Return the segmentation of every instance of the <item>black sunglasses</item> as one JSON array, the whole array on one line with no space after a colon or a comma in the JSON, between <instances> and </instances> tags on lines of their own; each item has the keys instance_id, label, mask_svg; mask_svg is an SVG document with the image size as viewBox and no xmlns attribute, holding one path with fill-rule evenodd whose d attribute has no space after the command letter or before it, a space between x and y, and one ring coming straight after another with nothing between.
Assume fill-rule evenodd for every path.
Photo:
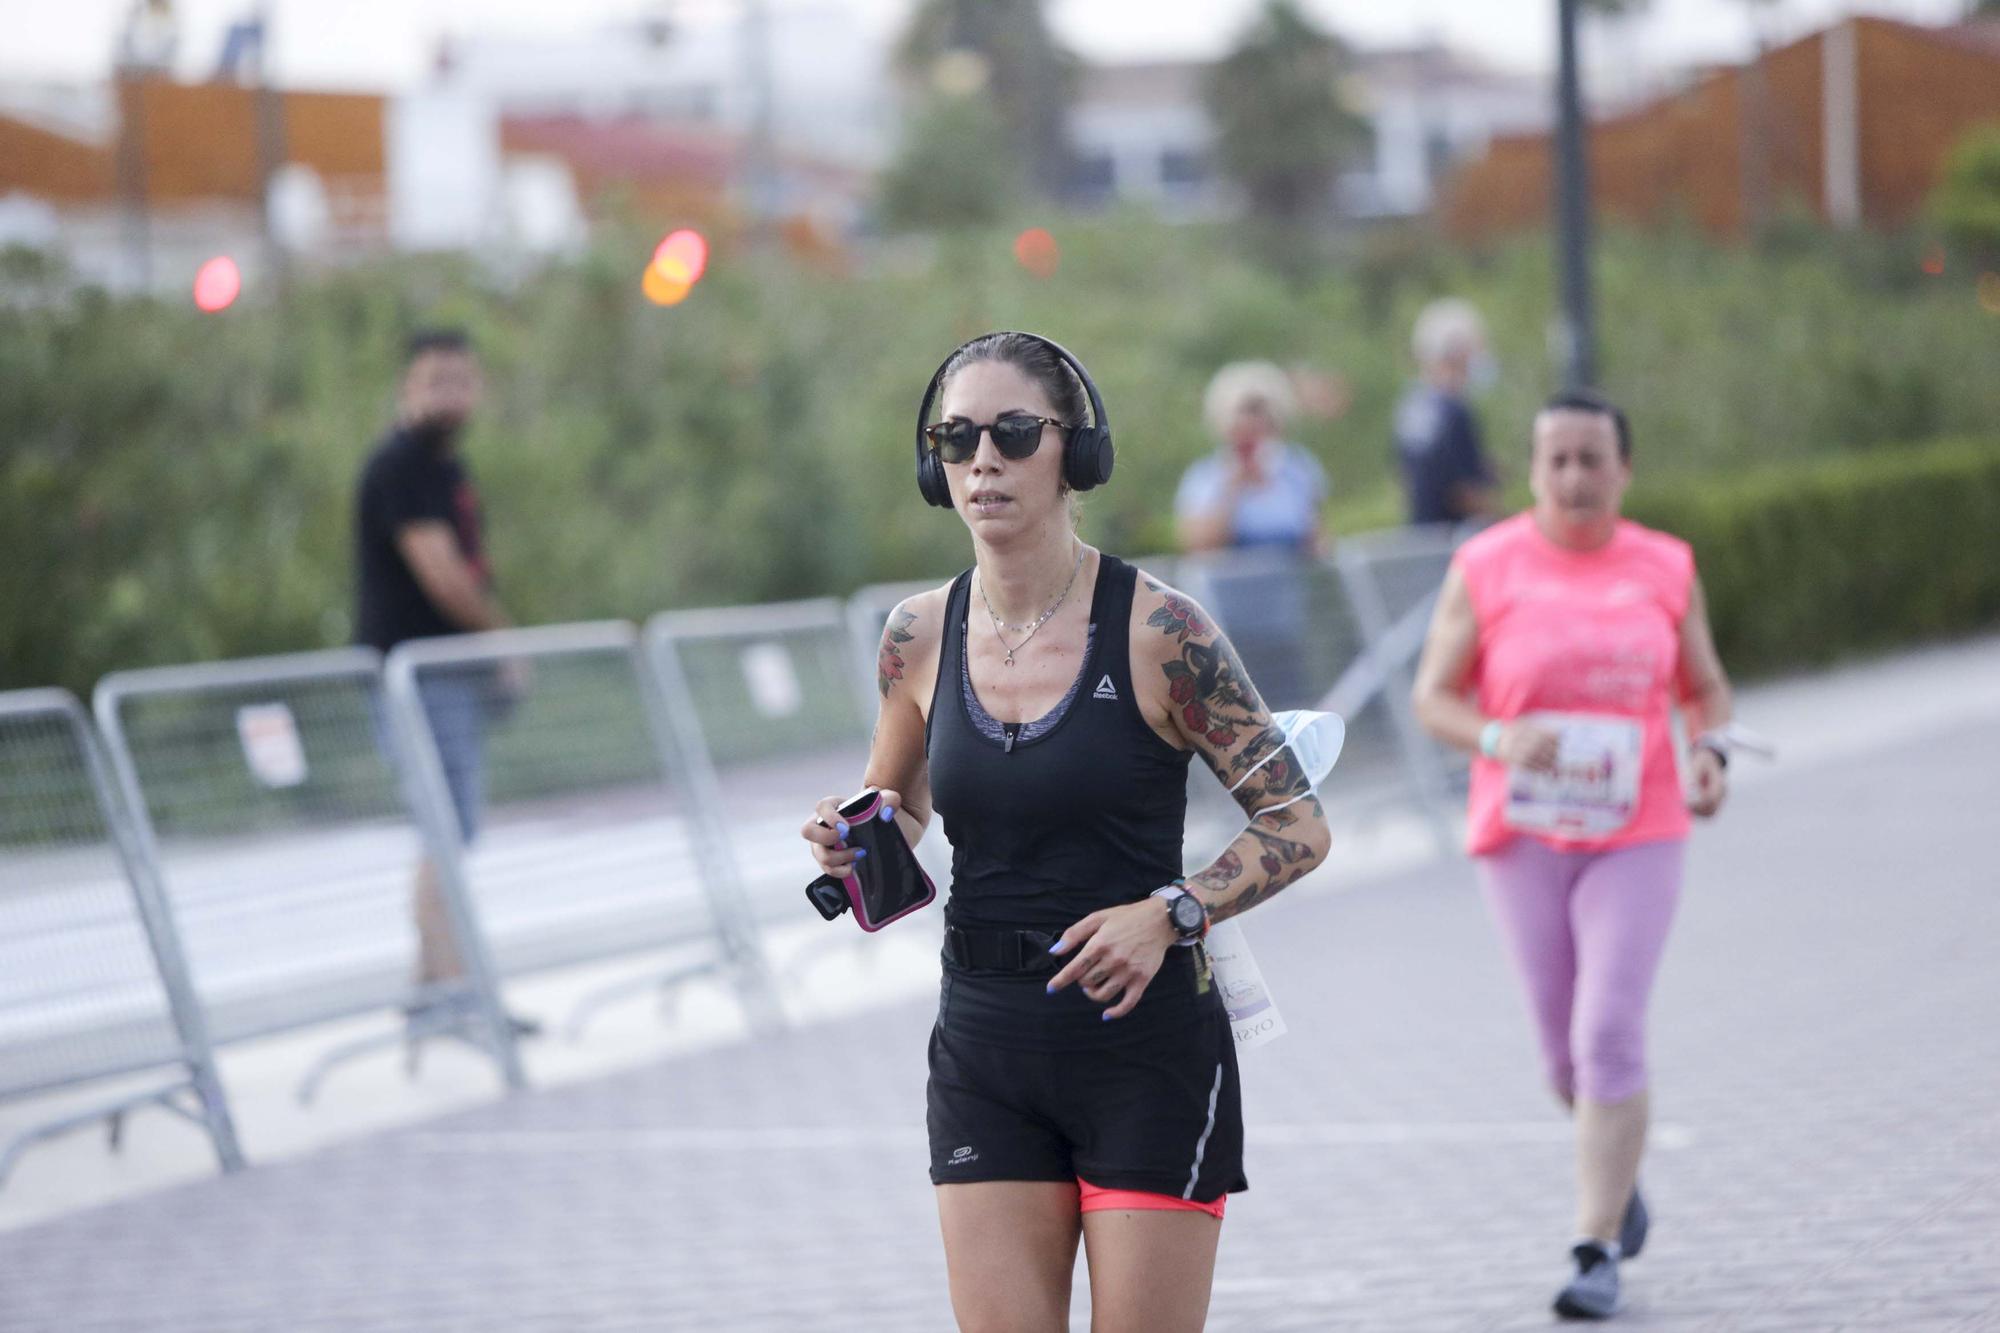
<instances>
[{"instance_id":1,"label":"black sunglasses","mask_svg":"<svg viewBox=\"0 0 2000 1333\"><path fill-rule=\"evenodd\" d=\"M1067 424L1054 419L1022 413L1007 413L985 426L960 417L925 426L924 433L934 453L945 463L961 464L969 461L976 453L982 432L990 430L996 447L1004 458L1015 461L1023 460L1033 455L1039 447L1044 427L1051 426L1067 431Z\"/></svg>"}]
</instances>

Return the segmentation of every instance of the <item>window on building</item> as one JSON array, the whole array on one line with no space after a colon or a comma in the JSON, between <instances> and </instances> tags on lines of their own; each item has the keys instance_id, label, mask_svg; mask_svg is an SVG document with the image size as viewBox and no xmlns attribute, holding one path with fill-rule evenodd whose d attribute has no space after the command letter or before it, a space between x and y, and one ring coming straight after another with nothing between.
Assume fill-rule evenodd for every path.
<instances>
[{"instance_id":1,"label":"window on building","mask_svg":"<svg viewBox=\"0 0 2000 1333\"><path fill-rule=\"evenodd\" d=\"M1184 190L1194 188L1206 183L1209 177L1208 163L1205 155L1195 150L1170 148L1160 154L1160 179L1165 188Z\"/></svg>"},{"instance_id":2,"label":"window on building","mask_svg":"<svg viewBox=\"0 0 2000 1333\"><path fill-rule=\"evenodd\" d=\"M1459 155L1451 136L1442 127L1433 127L1426 130L1424 138L1424 163L1427 189L1434 189L1449 171Z\"/></svg>"},{"instance_id":3,"label":"window on building","mask_svg":"<svg viewBox=\"0 0 2000 1333\"><path fill-rule=\"evenodd\" d=\"M1073 192L1084 200L1109 198L1116 191L1116 172L1114 159L1108 151L1080 150L1074 155L1071 173Z\"/></svg>"}]
</instances>

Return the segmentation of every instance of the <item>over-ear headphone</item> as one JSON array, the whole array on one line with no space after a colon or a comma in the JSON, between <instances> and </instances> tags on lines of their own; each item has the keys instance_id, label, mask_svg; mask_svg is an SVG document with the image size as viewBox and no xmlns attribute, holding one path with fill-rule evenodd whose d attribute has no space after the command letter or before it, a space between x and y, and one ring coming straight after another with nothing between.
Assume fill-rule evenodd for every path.
<instances>
[{"instance_id":1,"label":"over-ear headphone","mask_svg":"<svg viewBox=\"0 0 2000 1333\"><path fill-rule=\"evenodd\" d=\"M934 507L953 507L943 464L930 448L924 432L945 373L963 350L989 338L1005 336L1026 337L1045 346L1071 370L1083 387L1088 400L1092 421L1072 424L1064 436L1062 468L1064 481L1072 490L1085 491L1107 482L1113 471L1114 453L1107 414L1094 382L1082 363L1062 346L1040 335L1004 331L981 335L955 348L933 374L922 398L916 422L916 464L919 489L925 500Z\"/></svg>"}]
</instances>

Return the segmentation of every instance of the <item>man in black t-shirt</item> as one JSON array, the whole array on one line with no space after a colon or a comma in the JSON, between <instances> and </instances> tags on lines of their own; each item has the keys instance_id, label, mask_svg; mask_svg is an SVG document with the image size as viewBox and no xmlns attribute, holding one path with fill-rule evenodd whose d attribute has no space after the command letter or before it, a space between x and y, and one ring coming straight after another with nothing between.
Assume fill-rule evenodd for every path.
<instances>
[{"instance_id":1,"label":"man in black t-shirt","mask_svg":"<svg viewBox=\"0 0 2000 1333\"><path fill-rule=\"evenodd\" d=\"M1482 388L1492 377L1495 365L1487 350L1483 322L1468 302L1447 299L1434 302L1421 312L1412 337L1420 376L1398 405L1394 423L1395 447L1405 489L1409 520L1413 524L1454 523L1496 517L1499 501L1497 478L1483 451L1477 423L1466 401L1467 388Z\"/></svg>"},{"instance_id":2,"label":"man in black t-shirt","mask_svg":"<svg viewBox=\"0 0 2000 1333\"><path fill-rule=\"evenodd\" d=\"M403 640L499 627L509 623L492 598L478 499L458 450L459 435L480 401L482 387L478 364L463 333L435 330L412 337L399 398L398 420L368 459L360 479L356 517L358 584L357 640L386 653Z\"/></svg>"},{"instance_id":3,"label":"man in black t-shirt","mask_svg":"<svg viewBox=\"0 0 2000 1333\"><path fill-rule=\"evenodd\" d=\"M359 478L355 516L357 587L356 639L386 654L404 640L505 627L510 622L493 595L477 496L458 450L459 437L482 397L480 370L466 335L453 329L418 333L409 341L396 422L368 459ZM477 831L481 802L484 733L488 710L507 686L488 669L472 673L441 672L423 682L423 700L464 840ZM464 973L432 866L427 858L418 867L414 905L420 948L417 980L421 987L452 981Z\"/></svg>"}]
</instances>

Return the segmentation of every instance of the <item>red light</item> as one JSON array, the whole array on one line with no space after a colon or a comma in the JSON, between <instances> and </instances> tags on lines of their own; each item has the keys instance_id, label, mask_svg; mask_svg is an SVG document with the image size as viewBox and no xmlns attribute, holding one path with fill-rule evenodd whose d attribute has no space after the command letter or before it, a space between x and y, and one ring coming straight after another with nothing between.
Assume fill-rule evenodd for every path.
<instances>
[{"instance_id":1,"label":"red light","mask_svg":"<svg viewBox=\"0 0 2000 1333\"><path fill-rule=\"evenodd\" d=\"M197 308L206 313L217 313L229 307L239 296L242 286L241 273L235 261L227 256L218 256L203 263L198 270L193 284L193 298Z\"/></svg>"},{"instance_id":2,"label":"red light","mask_svg":"<svg viewBox=\"0 0 2000 1333\"><path fill-rule=\"evenodd\" d=\"M1933 245L1927 249L1921 262L1922 271L1929 276L1940 276L1945 272L1946 258L1943 246Z\"/></svg>"},{"instance_id":3,"label":"red light","mask_svg":"<svg viewBox=\"0 0 2000 1333\"><path fill-rule=\"evenodd\" d=\"M679 229L669 234L654 251L653 265L667 282L691 285L699 280L705 272L709 252L707 243L701 234L691 229Z\"/></svg>"},{"instance_id":4,"label":"red light","mask_svg":"<svg viewBox=\"0 0 2000 1333\"><path fill-rule=\"evenodd\" d=\"M1023 231L1015 239L1013 248L1016 261L1032 276L1045 279L1053 276L1059 266L1060 254L1058 245L1052 234L1044 228L1034 227Z\"/></svg>"}]
</instances>

